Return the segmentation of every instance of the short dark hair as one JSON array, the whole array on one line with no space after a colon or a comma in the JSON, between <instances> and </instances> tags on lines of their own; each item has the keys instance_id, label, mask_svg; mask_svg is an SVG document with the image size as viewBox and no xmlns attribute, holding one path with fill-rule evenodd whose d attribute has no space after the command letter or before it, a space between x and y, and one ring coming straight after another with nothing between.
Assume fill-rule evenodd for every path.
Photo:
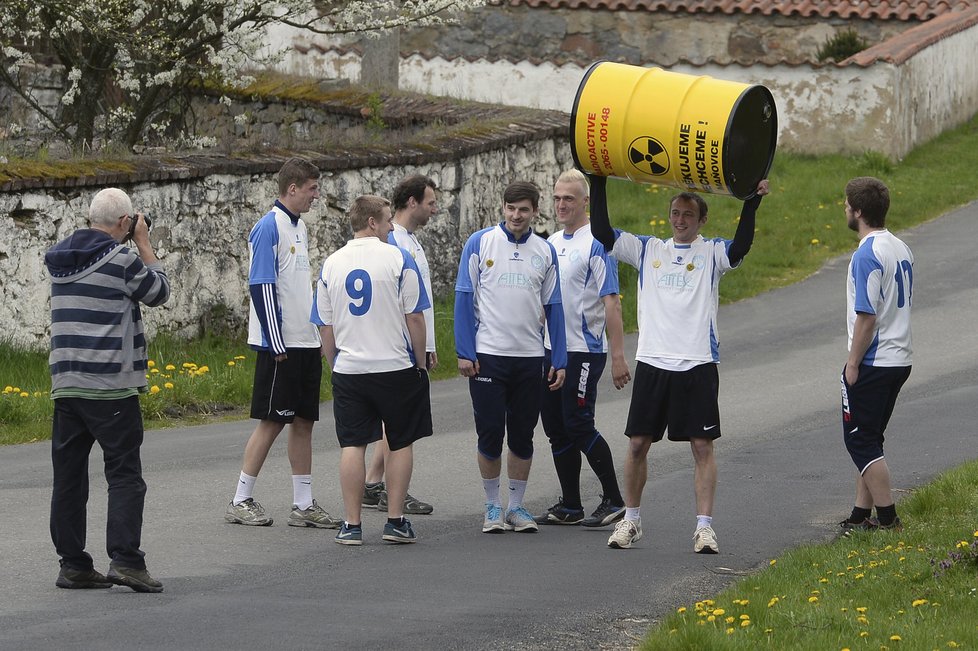
<instances>
[{"instance_id":1,"label":"short dark hair","mask_svg":"<svg viewBox=\"0 0 978 651\"><path fill-rule=\"evenodd\" d=\"M846 200L853 211L860 210L862 219L867 225L874 228L882 228L885 224L885 218L888 211L890 201L888 188L882 181L873 177L855 177L848 182L845 189Z\"/></svg>"},{"instance_id":2,"label":"short dark hair","mask_svg":"<svg viewBox=\"0 0 978 651\"><path fill-rule=\"evenodd\" d=\"M283 165L278 174L278 183L280 196L284 196L287 192L290 186L294 184L300 187L309 181L319 179L321 175L320 170L312 163L303 159L297 158L290 158Z\"/></svg>"},{"instance_id":3,"label":"short dark hair","mask_svg":"<svg viewBox=\"0 0 978 651\"><path fill-rule=\"evenodd\" d=\"M525 200L529 200L534 210L538 210L540 195L540 191L532 182L518 181L508 185L504 191L503 197L504 203L510 204Z\"/></svg>"},{"instance_id":4,"label":"short dark hair","mask_svg":"<svg viewBox=\"0 0 978 651\"><path fill-rule=\"evenodd\" d=\"M413 198L420 204L424 199L426 189L430 187L434 192L438 189L434 181L428 177L420 174L416 174L407 177L400 181L393 191L392 198L392 205L394 210L401 210L407 207L409 199Z\"/></svg>"},{"instance_id":5,"label":"short dark hair","mask_svg":"<svg viewBox=\"0 0 978 651\"><path fill-rule=\"evenodd\" d=\"M390 201L382 197L371 195L361 195L355 199L348 212L351 226L354 233L364 230L367 226L370 218L380 219L383 212L384 208L390 206Z\"/></svg>"},{"instance_id":6,"label":"short dark hair","mask_svg":"<svg viewBox=\"0 0 978 651\"><path fill-rule=\"evenodd\" d=\"M699 218L705 218L708 213L708 207L706 201L699 194L690 192L681 192L673 197L670 201L669 207L671 212L673 204L678 200L692 201L696 204L699 210Z\"/></svg>"}]
</instances>

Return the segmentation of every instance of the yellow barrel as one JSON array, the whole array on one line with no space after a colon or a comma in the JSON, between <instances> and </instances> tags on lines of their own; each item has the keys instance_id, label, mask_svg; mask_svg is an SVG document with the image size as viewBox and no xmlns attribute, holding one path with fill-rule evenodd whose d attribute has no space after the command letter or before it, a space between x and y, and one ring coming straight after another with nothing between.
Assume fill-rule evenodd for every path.
<instances>
[{"instance_id":1,"label":"yellow barrel","mask_svg":"<svg viewBox=\"0 0 978 651\"><path fill-rule=\"evenodd\" d=\"M742 199L749 197L769 172L776 148L777 118L774 99L768 88L760 86L610 62L597 62L588 69L579 87L571 114L570 135L571 150L576 166L587 174L625 178L638 182L669 185L685 190L730 195Z\"/></svg>"}]
</instances>

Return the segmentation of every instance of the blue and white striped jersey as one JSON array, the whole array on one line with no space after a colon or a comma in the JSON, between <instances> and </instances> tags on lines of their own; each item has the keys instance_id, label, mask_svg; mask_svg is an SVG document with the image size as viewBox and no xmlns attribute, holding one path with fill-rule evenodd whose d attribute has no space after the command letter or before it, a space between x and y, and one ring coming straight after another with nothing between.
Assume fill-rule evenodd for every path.
<instances>
[{"instance_id":1,"label":"blue and white striped jersey","mask_svg":"<svg viewBox=\"0 0 978 651\"><path fill-rule=\"evenodd\" d=\"M318 283L311 318L316 325L332 325L338 354L332 365L333 372L348 374L380 373L405 369L416 364L416 355L412 348L404 314L421 312L431 306L415 260L408 252L374 237L361 237L350 241L325 259Z\"/></svg>"},{"instance_id":2,"label":"blue and white striped jersey","mask_svg":"<svg viewBox=\"0 0 978 651\"><path fill-rule=\"evenodd\" d=\"M903 241L884 229L870 233L862 239L850 262L847 277L847 320L848 344L850 349L857 312L876 315L876 334L862 361L866 365L882 367L910 366L912 362L911 308L913 284L913 254Z\"/></svg>"},{"instance_id":3,"label":"blue and white striped jersey","mask_svg":"<svg viewBox=\"0 0 978 651\"><path fill-rule=\"evenodd\" d=\"M260 219L251 230L249 237L250 268L248 280L250 289L262 286L262 296L256 300L254 291L250 309L248 342L251 347L282 352L287 348L315 348L321 346L318 330L309 320L313 290L305 223L297 217L293 219L277 201L272 210ZM259 320L258 308L264 311Z\"/></svg>"},{"instance_id":4,"label":"blue and white striped jersey","mask_svg":"<svg viewBox=\"0 0 978 651\"><path fill-rule=\"evenodd\" d=\"M433 302L433 296L430 275L430 268L423 248L413 232L408 232L406 228L397 223L393 223L393 229L388 236L388 243L403 248L413 257L416 263L429 299ZM434 313L433 306L424 310L424 315L426 326L426 352L436 352L436 348L434 324Z\"/></svg>"},{"instance_id":5,"label":"blue and white striped jersey","mask_svg":"<svg viewBox=\"0 0 978 651\"><path fill-rule=\"evenodd\" d=\"M556 251L558 260L567 352L607 353L606 318L603 296L619 294L617 261L606 253L602 244L593 238L589 223L569 235L562 229L548 239ZM545 332L545 347L551 349L549 334Z\"/></svg>"}]
</instances>

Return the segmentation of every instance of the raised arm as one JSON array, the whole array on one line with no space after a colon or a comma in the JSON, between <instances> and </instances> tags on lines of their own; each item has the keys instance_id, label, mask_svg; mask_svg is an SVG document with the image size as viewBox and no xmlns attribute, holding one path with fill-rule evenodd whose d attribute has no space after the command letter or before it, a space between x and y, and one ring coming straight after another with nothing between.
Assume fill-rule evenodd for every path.
<instances>
[{"instance_id":1,"label":"raised arm","mask_svg":"<svg viewBox=\"0 0 978 651\"><path fill-rule=\"evenodd\" d=\"M768 180L764 179L759 183L754 195L747 199L744 203L737 229L728 251L728 257L732 266L737 266L748 253L752 245L754 236L756 211L760 204L763 195L769 192Z\"/></svg>"}]
</instances>

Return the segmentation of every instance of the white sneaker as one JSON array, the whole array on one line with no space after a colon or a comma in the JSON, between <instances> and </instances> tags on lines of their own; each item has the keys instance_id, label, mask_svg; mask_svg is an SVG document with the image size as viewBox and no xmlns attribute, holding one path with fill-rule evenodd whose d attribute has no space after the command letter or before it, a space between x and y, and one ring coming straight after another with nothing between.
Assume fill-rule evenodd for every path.
<instances>
[{"instance_id":1,"label":"white sneaker","mask_svg":"<svg viewBox=\"0 0 978 651\"><path fill-rule=\"evenodd\" d=\"M490 503L485 504L486 512L482 531L485 533L502 533L505 529L501 507Z\"/></svg>"},{"instance_id":2,"label":"white sneaker","mask_svg":"<svg viewBox=\"0 0 978 651\"><path fill-rule=\"evenodd\" d=\"M524 507L520 506L518 509L507 510L505 517L504 524L505 529L514 531L520 533L532 533L538 531L538 526L533 517Z\"/></svg>"},{"instance_id":3,"label":"white sneaker","mask_svg":"<svg viewBox=\"0 0 978 651\"><path fill-rule=\"evenodd\" d=\"M622 520L618 522L613 533L608 540L608 546L612 548L623 549L629 549L633 543L641 539L642 535L641 521Z\"/></svg>"},{"instance_id":4,"label":"white sneaker","mask_svg":"<svg viewBox=\"0 0 978 651\"><path fill-rule=\"evenodd\" d=\"M712 554L717 554L719 550L718 544L715 532L709 525L696 530L693 537L694 543L693 549L695 553Z\"/></svg>"}]
</instances>

